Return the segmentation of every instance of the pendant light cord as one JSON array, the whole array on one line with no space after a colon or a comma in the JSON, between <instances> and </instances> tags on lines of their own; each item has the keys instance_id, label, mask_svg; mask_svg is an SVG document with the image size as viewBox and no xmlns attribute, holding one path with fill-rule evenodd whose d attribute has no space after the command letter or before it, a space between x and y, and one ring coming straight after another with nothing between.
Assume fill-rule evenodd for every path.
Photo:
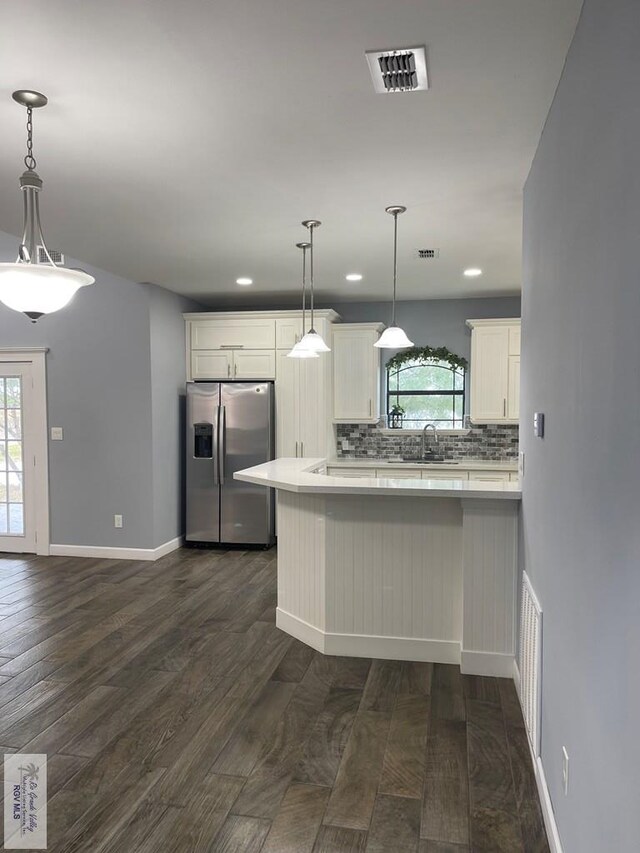
<instances>
[{"instance_id":1,"label":"pendant light cord","mask_svg":"<svg viewBox=\"0 0 640 853\"><path fill-rule=\"evenodd\" d=\"M315 331L314 326L314 259L313 236L314 225L310 224L309 228L310 234L310 330L311 332Z\"/></svg>"},{"instance_id":2,"label":"pendant light cord","mask_svg":"<svg viewBox=\"0 0 640 853\"><path fill-rule=\"evenodd\" d=\"M302 335L304 338L306 326L306 256L307 246L302 246L303 258L302 290L303 299L302 297Z\"/></svg>"},{"instance_id":3,"label":"pendant light cord","mask_svg":"<svg viewBox=\"0 0 640 853\"><path fill-rule=\"evenodd\" d=\"M396 327L396 297L397 275L397 241L398 219L398 212L393 212L394 222L394 260L393 283L393 292L392 315L392 327Z\"/></svg>"}]
</instances>

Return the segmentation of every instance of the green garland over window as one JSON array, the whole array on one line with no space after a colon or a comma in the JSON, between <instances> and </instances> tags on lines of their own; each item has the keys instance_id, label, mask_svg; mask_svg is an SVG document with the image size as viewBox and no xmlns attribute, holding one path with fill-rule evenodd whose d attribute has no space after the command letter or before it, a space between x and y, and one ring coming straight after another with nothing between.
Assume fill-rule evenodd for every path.
<instances>
[{"instance_id":1,"label":"green garland over window","mask_svg":"<svg viewBox=\"0 0 640 853\"><path fill-rule=\"evenodd\" d=\"M386 367L387 371L398 369L409 362L416 362L428 365L437 362L447 362L453 370L466 370L468 367L468 360L451 352L445 347L434 348L426 346L424 347L414 347L403 351L394 356L387 362Z\"/></svg>"}]
</instances>

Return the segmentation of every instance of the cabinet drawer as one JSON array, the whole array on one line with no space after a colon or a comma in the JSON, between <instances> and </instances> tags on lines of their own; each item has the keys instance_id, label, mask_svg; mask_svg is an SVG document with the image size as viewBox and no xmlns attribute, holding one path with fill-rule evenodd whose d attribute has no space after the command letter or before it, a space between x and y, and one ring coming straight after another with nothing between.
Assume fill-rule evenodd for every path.
<instances>
[{"instance_id":1,"label":"cabinet drawer","mask_svg":"<svg viewBox=\"0 0 640 853\"><path fill-rule=\"evenodd\" d=\"M395 468L390 467L384 468L376 469L376 476L379 478L391 478L414 479L421 479L421 470L401 467Z\"/></svg>"},{"instance_id":2,"label":"cabinet drawer","mask_svg":"<svg viewBox=\"0 0 640 853\"><path fill-rule=\"evenodd\" d=\"M519 480L519 476L517 472L510 472L509 477L509 481L512 482L518 482Z\"/></svg>"},{"instance_id":3,"label":"cabinet drawer","mask_svg":"<svg viewBox=\"0 0 640 853\"><path fill-rule=\"evenodd\" d=\"M226 320L222 319L213 320L193 321L191 327L191 349L196 350L210 350L227 348L268 349L275 349L275 319L240 319Z\"/></svg>"},{"instance_id":4,"label":"cabinet drawer","mask_svg":"<svg viewBox=\"0 0 640 853\"><path fill-rule=\"evenodd\" d=\"M347 468L337 467L337 468L328 468L328 474L332 476L337 476L355 478L369 478L375 476L375 470L363 468Z\"/></svg>"},{"instance_id":5,"label":"cabinet drawer","mask_svg":"<svg viewBox=\"0 0 640 853\"><path fill-rule=\"evenodd\" d=\"M251 379L274 379L276 374L275 351L271 350L235 350L233 353L233 378L238 380Z\"/></svg>"},{"instance_id":6,"label":"cabinet drawer","mask_svg":"<svg viewBox=\"0 0 640 853\"><path fill-rule=\"evenodd\" d=\"M425 480L433 479L438 480L468 480L469 476L468 472L461 470L457 468L453 469L440 469L434 470L422 470L422 479Z\"/></svg>"},{"instance_id":7,"label":"cabinet drawer","mask_svg":"<svg viewBox=\"0 0 640 853\"><path fill-rule=\"evenodd\" d=\"M285 349L289 350L301 339L302 333L302 323L301 316L297 318L276 319L276 347L279 349Z\"/></svg>"},{"instance_id":8,"label":"cabinet drawer","mask_svg":"<svg viewBox=\"0 0 640 853\"><path fill-rule=\"evenodd\" d=\"M233 358L233 353L230 351L219 351L196 351L191 353L191 378L194 380L226 380L232 378Z\"/></svg>"},{"instance_id":9,"label":"cabinet drawer","mask_svg":"<svg viewBox=\"0 0 640 853\"><path fill-rule=\"evenodd\" d=\"M509 482L510 475L508 471L493 471L488 470L484 471L469 471L469 480L488 482Z\"/></svg>"}]
</instances>

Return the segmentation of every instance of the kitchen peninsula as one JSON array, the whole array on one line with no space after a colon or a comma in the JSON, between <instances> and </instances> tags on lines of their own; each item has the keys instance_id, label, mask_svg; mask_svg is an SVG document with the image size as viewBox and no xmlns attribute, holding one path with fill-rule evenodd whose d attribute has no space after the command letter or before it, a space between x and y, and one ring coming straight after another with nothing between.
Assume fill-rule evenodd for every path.
<instances>
[{"instance_id":1,"label":"kitchen peninsula","mask_svg":"<svg viewBox=\"0 0 640 853\"><path fill-rule=\"evenodd\" d=\"M277 626L322 653L460 664L464 673L512 677L514 664L519 502L521 495L519 483L372 476L355 479L326 473L327 463L322 459L283 458L235 473L236 479L276 488L278 496L278 595Z\"/></svg>"}]
</instances>

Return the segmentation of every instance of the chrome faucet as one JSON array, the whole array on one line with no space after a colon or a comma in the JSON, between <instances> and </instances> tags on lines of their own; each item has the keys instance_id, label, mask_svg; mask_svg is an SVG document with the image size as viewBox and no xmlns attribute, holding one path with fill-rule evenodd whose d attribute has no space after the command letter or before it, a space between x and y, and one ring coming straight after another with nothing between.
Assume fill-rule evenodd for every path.
<instances>
[{"instance_id":1,"label":"chrome faucet","mask_svg":"<svg viewBox=\"0 0 640 853\"><path fill-rule=\"evenodd\" d=\"M421 455L424 459L426 455L426 448L425 444L426 440L426 432L429 428L433 429L434 433L434 438L436 445L438 442L438 435L437 428L434 423L429 423L424 426L422 431L421 450Z\"/></svg>"}]
</instances>

